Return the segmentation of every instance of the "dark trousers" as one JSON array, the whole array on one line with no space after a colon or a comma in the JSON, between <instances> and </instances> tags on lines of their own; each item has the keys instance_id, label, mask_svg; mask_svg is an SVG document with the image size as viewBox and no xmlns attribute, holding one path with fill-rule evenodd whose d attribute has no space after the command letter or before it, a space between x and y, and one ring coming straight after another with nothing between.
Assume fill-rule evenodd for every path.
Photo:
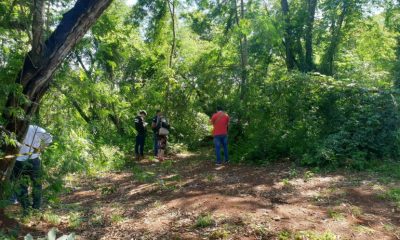
<instances>
[{"instance_id":1,"label":"dark trousers","mask_svg":"<svg viewBox=\"0 0 400 240\"><path fill-rule=\"evenodd\" d=\"M145 139L145 135L138 135L136 136L135 153L137 155L144 156L144 151Z\"/></svg>"},{"instance_id":2,"label":"dark trousers","mask_svg":"<svg viewBox=\"0 0 400 240\"><path fill-rule=\"evenodd\" d=\"M155 156L157 157L158 153L158 143L159 145L158 140L158 134L156 133L154 133L154 155Z\"/></svg>"},{"instance_id":3,"label":"dark trousers","mask_svg":"<svg viewBox=\"0 0 400 240\"><path fill-rule=\"evenodd\" d=\"M40 158L34 159L29 159L25 161L16 161L13 171L12 175L12 179L16 185L15 192L18 200L21 204L25 212L31 205L28 195L29 180L32 182L32 196L33 202L32 207L35 209L40 209L41 206L42 194L41 169Z\"/></svg>"}]
</instances>

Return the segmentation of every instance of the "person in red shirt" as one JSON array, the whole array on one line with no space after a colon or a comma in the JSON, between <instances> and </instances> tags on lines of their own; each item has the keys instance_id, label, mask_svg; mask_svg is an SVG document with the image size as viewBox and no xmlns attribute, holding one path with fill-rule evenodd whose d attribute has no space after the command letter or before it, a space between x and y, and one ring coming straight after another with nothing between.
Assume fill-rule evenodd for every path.
<instances>
[{"instance_id":1,"label":"person in red shirt","mask_svg":"<svg viewBox=\"0 0 400 240\"><path fill-rule=\"evenodd\" d=\"M225 163L229 163L228 152L228 135L227 137L229 122L230 118L229 118L228 114L225 113L221 107L217 107L217 112L212 116L211 121L211 122L213 126L213 132L215 147L216 156L217 160L216 159L216 164L221 164L220 149L222 144L224 152L224 157Z\"/></svg>"}]
</instances>

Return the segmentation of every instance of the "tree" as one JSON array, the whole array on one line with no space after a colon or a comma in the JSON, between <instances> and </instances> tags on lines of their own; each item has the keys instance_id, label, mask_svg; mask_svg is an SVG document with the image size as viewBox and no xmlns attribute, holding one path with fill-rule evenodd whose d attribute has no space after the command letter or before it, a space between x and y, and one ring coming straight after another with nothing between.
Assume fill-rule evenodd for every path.
<instances>
[{"instance_id":1,"label":"tree","mask_svg":"<svg viewBox=\"0 0 400 240\"><path fill-rule=\"evenodd\" d=\"M43 38L44 16L44 0L35 0L33 4L32 43L32 50L25 56L23 65L15 81L22 86L22 94L26 101L21 101L21 96L16 93L11 93L8 97L6 105L4 109L3 116L7 123L6 129L16 134L18 140L21 141L25 133L30 122L30 117L35 114L42 98L49 88L54 73L59 65L84 35L87 31L96 21L107 7L111 4L112 0L78 0L73 8L64 15L61 21L55 30L45 42ZM3 188L12 171L15 162L15 158L7 158L0 161L0 166L1 176L0 180L1 192L4 192ZM3 147L4 151L8 156L17 153L17 147L8 145ZM21 117L15 114L15 109L21 109L23 113Z\"/></svg>"},{"instance_id":2,"label":"tree","mask_svg":"<svg viewBox=\"0 0 400 240\"><path fill-rule=\"evenodd\" d=\"M317 4L317 0L307 0L308 14L307 22L306 23L305 44L305 51L306 49L305 58L305 70L306 72L310 71L314 69L313 54L313 28L314 24L315 12Z\"/></svg>"}]
</instances>

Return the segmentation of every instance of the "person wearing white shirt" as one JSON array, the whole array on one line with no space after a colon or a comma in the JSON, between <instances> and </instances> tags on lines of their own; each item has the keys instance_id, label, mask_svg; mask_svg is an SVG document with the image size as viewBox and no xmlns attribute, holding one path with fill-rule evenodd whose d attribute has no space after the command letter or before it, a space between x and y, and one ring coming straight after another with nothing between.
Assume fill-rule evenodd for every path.
<instances>
[{"instance_id":1,"label":"person wearing white shirt","mask_svg":"<svg viewBox=\"0 0 400 240\"><path fill-rule=\"evenodd\" d=\"M29 208L40 209L41 205L42 192L41 173L41 162L40 158L42 150L52 142L52 136L39 126L33 125L29 125L26 135L23 141L20 145L19 156L17 157L12 176L13 180L17 183L17 188L16 193L18 200L21 204L25 215ZM32 196L33 204L31 205L28 195L28 180L30 179L32 183Z\"/></svg>"}]
</instances>

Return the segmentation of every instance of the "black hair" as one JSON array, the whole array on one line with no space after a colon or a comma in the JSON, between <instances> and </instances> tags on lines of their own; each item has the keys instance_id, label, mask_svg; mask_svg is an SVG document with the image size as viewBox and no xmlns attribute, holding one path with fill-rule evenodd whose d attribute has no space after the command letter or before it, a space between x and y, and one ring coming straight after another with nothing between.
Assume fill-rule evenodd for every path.
<instances>
[{"instance_id":1,"label":"black hair","mask_svg":"<svg viewBox=\"0 0 400 240\"><path fill-rule=\"evenodd\" d=\"M138 113L141 114L147 115L147 112L144 110L142 110Z\"/></svg>"},{"instance_id":2,"label":"black hair","mask_svg":"<svg viewBox=\"0 0 400 240\"><path fill-rule=\"evenodd\" d=\"M223 108L221 106L217 106L216 110L217 108L217 111L223 111Z\"/></svg>"},{"instance_id":3,"label":"black hair","mask_svg":"<svg viewBox=\"0 0 400 240\"><path fill-rule=\"evenodd\" d=\"M157 110L156 111L157 114L161 112L161 110L159 109Z\"/></svg>"}]
</instances>

